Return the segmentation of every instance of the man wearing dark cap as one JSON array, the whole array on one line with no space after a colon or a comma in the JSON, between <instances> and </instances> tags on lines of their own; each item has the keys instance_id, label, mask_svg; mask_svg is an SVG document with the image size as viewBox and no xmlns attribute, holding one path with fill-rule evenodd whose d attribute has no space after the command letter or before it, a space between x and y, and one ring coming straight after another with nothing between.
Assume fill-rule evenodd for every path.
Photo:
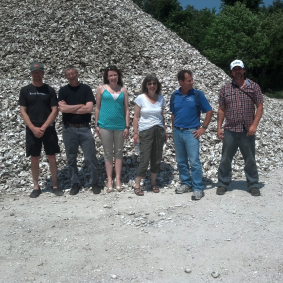
<instances>
[{"instance_id":1,"label":"man wearing dark cap","mask_svg":"<svg viewBox=\"0 0 283 283\"><path fill-rule=\"evenodd\" d=\"M32 83L22 88L20 92L19 102L21 115L26 125L26 157L31 156L31 168L34 187L30 195L31 198L36 198L42 193L38 183L39 173L39 162L42 145L44 145L44 149L48 159L53 183L53 188L52 190L55 195L59 196L63 195L63 191L57 187L57 167L55 154L60 152L57 134L55 128L55 120L58 114L58 104L55 90L43 82L44 68L43 64L39 62L33 62L30 68L30 72L32 79Z\"/></svg>"},{"instance_id":2,"label":"man wearing dark cap","mask_svg":"<svg viewBox=\"0 0 283 283\"><path fill-rule=\"evenodd\" d=\"M81 187L79 177L77 165L77 157L79 146L81 147L84 155L84 161L89 173L89 184L92 188L93 194L98 194L101 192L101 188L98 183L98 175L97 168L98 164L96 156L95 143L89 124L91 120L91 114L95 103L95 99L91 88L87 85L79 82L78 78L79 74L75 66L69 64L65 69L65 77L70 83L59 90L59 95L58 99L59 103L59 108L63 115L63 128L62 132L66 153L71 183L70 195L77 195Z\"/></svg>"},{"instance_id":3,"label":"man wearing dark cap","mask_svg":"<svg viewBox=\"0 0 283 283\"><path fill-rule=\"evenodd\" d=\"M220 195L226 194L227 188L231 181L231 174L232 170L231 165L233 157L239 148L245 162L244 172L246 176L248 189L252 196L260 196L259 184L258 183L259 178L255 158L255 134L263 112L263 96L260 88L258 84L246 78L246 71L244 64L241 60L234 60L230 66L232 81L221 88L219 98L219 106L217 120L217 135L219 139L223 140L222 156L218 172L218 187L216 193ZM224 133L222 129L222 124L225 117Z\"/></svg>"}]
</instances>

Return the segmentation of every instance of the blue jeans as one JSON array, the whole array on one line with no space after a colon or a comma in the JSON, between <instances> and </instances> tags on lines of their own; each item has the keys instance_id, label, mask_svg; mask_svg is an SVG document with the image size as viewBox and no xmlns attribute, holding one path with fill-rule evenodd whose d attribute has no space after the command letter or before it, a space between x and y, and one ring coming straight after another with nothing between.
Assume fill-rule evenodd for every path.
<instances>
[{"instance_id":1,"label":"blue jeans","mask_svg":"<svg viewBox=\"0 0 283 283\"><path fill-rule=\"evenodd\" d=\"M67 158L69 173L71 182L71 186L74 184L78 184L80 183L78 174L77 161L78 148L80 146L83 152L85 165L88 169L90 177L89 180L89 185L93 186L98 183L98 175L97 170L98 162L96 156L95 144L93 136L91 132L90 127L76 128L67 126L63 126L62 134Z\"/></svg>"},{"instance_id":2,"label":"blue jeans","mask_svg":"<svg viewBox=\"0 0 283 283\"><path fill-rule=\"evenodd\" d=\"M222 156L218 172L218 186L228 187L231 181L232 169L231 163L234 156L239 148L245 162L244 170L246 177L247 181L247 185L249 189L253 187L259 187L258 181L259 179L258 174L255 157L255 136L247 136L247 131L241 132L234 132L225 130L224 135L222 151Z\"/></svg>"},{"instance_id":3,"label":"blue jeans","mask_svg":"<svg viewBox=\"0 0 283 283\"><path fill-rule=\"evenodd\" d=\"M174 128L174 141L176 158L179 172L181 181L182 184L186 184L192 187L194 191L199 191L203 190L202 175L202 168L201 163L199 157L199 140L194 137L192 132L198 129L197 128L180 130L180 129Z\"/></svg>"}]
</instances>

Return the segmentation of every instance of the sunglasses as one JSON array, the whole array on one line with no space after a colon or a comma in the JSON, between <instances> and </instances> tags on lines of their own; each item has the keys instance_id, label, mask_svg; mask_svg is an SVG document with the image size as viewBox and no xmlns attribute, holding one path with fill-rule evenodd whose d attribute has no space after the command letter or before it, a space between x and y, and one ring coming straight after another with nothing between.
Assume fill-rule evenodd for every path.
<instances>
[{"instance_id":1,"label":"sunglasses","mask_svg":"<svg viewBox=\"0 0 283 283\"><path fill-rule=\"evenodd\" d=\"M108 70L117 70L117 67L114 65L106 67Z\"/></svg>"},{"instance_id":2,"label":"sunglasses","mask_svg":"<svg viewBox=\"0 0 283 283\"><path fill-rule=\"evenodd\" d=\"M157 83L155 82L152 83L150 82L146 84L149 86L153 85L157 85Z\"/></svg>"}]
</instances>

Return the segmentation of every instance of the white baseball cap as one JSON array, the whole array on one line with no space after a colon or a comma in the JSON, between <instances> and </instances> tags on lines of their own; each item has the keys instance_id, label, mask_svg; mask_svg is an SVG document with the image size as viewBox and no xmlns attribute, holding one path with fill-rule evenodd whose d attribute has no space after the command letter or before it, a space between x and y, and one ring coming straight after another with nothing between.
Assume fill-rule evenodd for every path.
<instances>
[{"instance_id":1,"label":"white baseball cap","mask_svg":"<svg viewBox=\"0 0 283 283\"><path fill-rule=\"evenodd\" d=\"M240 60L234 60L230 65L230 69L231 71L234 67L238 66L242 68L246 68L244 67L244 63Z\"/></svg>"}]
</instances>

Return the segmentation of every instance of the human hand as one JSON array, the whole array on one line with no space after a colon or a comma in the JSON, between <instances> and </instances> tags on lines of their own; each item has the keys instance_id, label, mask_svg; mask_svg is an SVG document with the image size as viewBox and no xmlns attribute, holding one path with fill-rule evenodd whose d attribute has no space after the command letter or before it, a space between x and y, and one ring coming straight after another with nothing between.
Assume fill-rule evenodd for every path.
<instances>
[{"instance_id":1,"label":"human hand","mask_svg":"<svg viewBox=\"0 0 283 283\"><path fill-rule=\"evenodd\" d=\"M44 134L45 130L41 129L43 128L36 127L34 127L31 129L33 133L36 138L41 138Z\"/></svg>"},{"instance_id":2,"label":"human hand","mask_svg":"<svg viewBox=\"0 0 283 283\"><path fill-rule=\"evenodd\" d=\"M123 134L124 139L127 139L129 135L129 129L125 128Z\"/></svg>"},{"instance_id":3,"label":"human hand","mask_svg":"<svg viewBox=\"0 0 283 283\"><path fill-rule=\"evenodd\" d=\"M95 128L95 129L98 136L100 139L100 129L97 125Z\"/></svg>"},{"instance_id":4,"label":"human hand","mask_svg":"<svg viewBox=\"0 0 283 283\"><path fill-rule=\"evenodd\" d=\"M221 129L217 129L217 135L218 139L223 140L224 136L223 130Z\"/></svg>"},{"instance_id":5,"label":"human hand","mask_svg":"<svg viewBox=\"0 0 283 283\"><path fill-rule=\"evenodd\" d=\"M134 134L134 145L138 144L140 142L140 138L138 134Z\"/></svg>"},{"instance_id":6,"label":"human hand","mask_svg":"<svg viewBox=\"0 0 283 283\"><path fill-rule=\"evenodd\" d=\"M61 105L67 105L67 103L63 100L59 101L58 103L59 107Z\"/></svg>"},{"instance_id":7,"label":"human hand","mask_svg":"<svg viewBox=\"0 0 283 283\"><path fill-rule=\"evenodd\" d=\"M192 132L194 137L194 138L198 139L205 131L205 128L202 127L197 130Z\"/></svg>"},{"instance_id":8,"label":"human hand","mask_svg":"<svg viewBox=\"0 0 283 283\"><path fill-rule=\"evenodd\" d=\"M247 131L247 136L250 136L255 135L256 131L257 131L257 127L253 125L252 124L249 128L248 133Z\"/></svg>"}]
</instances>

